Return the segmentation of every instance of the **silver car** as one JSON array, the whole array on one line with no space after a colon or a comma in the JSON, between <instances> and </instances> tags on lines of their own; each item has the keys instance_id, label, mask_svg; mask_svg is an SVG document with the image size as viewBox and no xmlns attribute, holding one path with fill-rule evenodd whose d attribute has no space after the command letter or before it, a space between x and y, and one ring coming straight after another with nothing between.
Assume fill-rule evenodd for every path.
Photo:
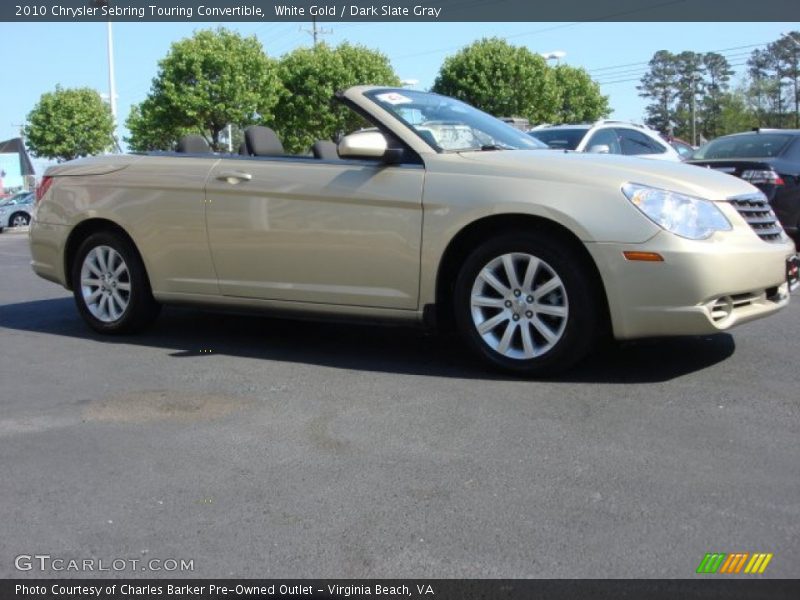
<instances>
[{"instance_id":1,"label":"silver car","mask_svg":"<svg viewBox=\"0 0 800 600\"><path fill-rule=\"evenodd\" d=\"M31 213L34 202L34 193L32 192L22 195L18 195L11 199L0 203L0 231L8 227L19 227L29 225L31 218Z\"/></svg>"}]
</instances>

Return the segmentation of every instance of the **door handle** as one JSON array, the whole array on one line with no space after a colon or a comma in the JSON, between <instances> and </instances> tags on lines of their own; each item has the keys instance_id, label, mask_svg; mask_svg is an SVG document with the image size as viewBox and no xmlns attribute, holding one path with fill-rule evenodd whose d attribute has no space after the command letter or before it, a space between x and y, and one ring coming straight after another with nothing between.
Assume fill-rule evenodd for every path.
<instances>
[{"instance_id":1,"label":"door handle","mask_svg":"<svg viewBox=\"0 0 800 600\"><path fill-rule=\"evenodd\" d=\"M239 183L244 181L248 181L252 180L252 174L250 173L238 171L225 171L219 173L216 177L217 180L224 181L230 184L235 185Z\"/></svg>"}]
</instances>

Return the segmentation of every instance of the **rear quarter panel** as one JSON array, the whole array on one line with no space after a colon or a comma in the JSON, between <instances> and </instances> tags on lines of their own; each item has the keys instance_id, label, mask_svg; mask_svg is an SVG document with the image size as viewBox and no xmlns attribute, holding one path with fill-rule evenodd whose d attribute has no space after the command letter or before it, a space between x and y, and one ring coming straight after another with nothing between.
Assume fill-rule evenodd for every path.
<instances>
[{"instance_id":1,"label":"rear quarter panel","mask_svg":"<svg viewBox=\"0 0 800 600\"><path fill-rule=\"evenodd\" d=\"M155 296L162 292L217 294L217 284L206 238L205 223L205 197L204 188L207 175L218 159L214 157L194 157L146 156L142 157L125 157L131 160L124 168L109 173L94 175L73 174L61 175L57 166L53 185L38 210L35 229L31 233L32 249L39 247L45 252L63 252L70 234L80 224L90 219L105 219L123 228L133 240L143 259Z\"/></svg>"}]
</instances>

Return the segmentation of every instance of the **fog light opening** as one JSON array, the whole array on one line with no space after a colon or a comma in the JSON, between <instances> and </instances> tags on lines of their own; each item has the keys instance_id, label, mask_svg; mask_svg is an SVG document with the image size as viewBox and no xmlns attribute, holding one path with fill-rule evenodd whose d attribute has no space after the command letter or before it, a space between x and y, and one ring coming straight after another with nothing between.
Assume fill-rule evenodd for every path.
<instances>
[{"instance_id":1,"label":"fog light opening","mask_svg":"<svg viewBox=\"0 0 800 600\"><path fill-rule=\"evenodd\" d=\"M715 323L720 323L731 316L733 309L733 299L729 296L724 296L719 298L712 303L710 308L711 318Z\"/></svg>"}]
</instances>

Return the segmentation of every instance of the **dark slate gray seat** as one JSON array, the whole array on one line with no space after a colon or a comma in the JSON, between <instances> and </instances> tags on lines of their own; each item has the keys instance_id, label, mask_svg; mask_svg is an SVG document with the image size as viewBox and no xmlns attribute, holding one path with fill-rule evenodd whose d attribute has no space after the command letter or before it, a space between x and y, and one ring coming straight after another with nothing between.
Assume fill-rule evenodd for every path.
<instances>
[{"instance_id":1,"label":"dark slate gray seat","mask_svg":"<svg viewBox=\"0 0 800 600\"><path fill-rule=\"evenodd\" d=\"M337 144L329 140L319 140L312 145L312 153L315 158L325 160L338 160L339 158Z\"/></svg>"},{"instance_id":2,"label":"dark slate gray seat","mask_svg":"<svg viewBox=\"0 0 800 600\"><path fill-rule=\"evenodd\" d=\"M204 138L199 135L186 135L179 140L177 146L177 152L184 153L193 153L195 154L210 153L211 151L210 147Z\"/></svg>"},{"instance_id":3,"label":"dark slate gray seat","mask_svg":"<svg viewBox=\"0 0 800 600\"><path fill-rule=\"evenodd\" d=\"M250 126L245 131L245 142L248 154L254 156L284 156L284 150L282 145L275 132L270 128L263 126Z\"/></svg>"}]
</instances>

